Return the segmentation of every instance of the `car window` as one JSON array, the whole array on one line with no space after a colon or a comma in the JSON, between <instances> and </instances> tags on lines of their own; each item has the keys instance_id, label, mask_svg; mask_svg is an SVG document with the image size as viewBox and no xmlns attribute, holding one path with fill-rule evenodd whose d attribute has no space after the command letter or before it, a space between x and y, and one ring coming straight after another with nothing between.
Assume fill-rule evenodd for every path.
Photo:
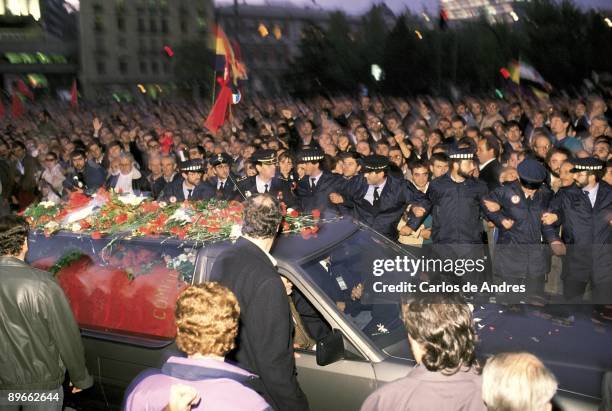
<instances>
[{"instance_id":1,"label":"car window","mask_svg":"<svg viewBox=\"0 0 612 411\"><path fill-rule=\"evenodd\" d=\"M87 236L76 237L64 233L47 239L42 236L33 236L30 240L29 262L35 267L49 271L53 274L67 296L80 328L130 336L170 339L175 337L174 308L178 294L192 282L197 249L174 241L149 240L139 239L116 241L105 239L94 240Z\"/></svg>"},{"instance_id":2,"label":"car window","mask_svg":"<svg viewBox=\"0 0 612 411\"><path fill-rule=\"evenodd\" d=\"M380 300L378 296L371 293L372 268L375 260L386 259L394 259L398 256L405 255L412 256L409 252L370 230L360 229L330 250L302 264L301 268L336 305L339 310L374 342L379 348L384 349L397 343L407 345L406 335L400 315L399 300Z\"/></svg>"}]
</instances>

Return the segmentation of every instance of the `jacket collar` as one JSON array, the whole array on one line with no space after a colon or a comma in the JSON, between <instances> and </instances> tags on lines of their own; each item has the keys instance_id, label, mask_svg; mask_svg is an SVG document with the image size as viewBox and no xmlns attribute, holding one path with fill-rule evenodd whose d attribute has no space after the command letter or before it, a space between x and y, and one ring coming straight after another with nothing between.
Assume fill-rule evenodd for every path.
<instances>
[{"instance_id":1,"label":"jacket collar","mask_svg":"<svg viewBox=\"0 0 612 411\"><path fill-rule=\"evenodd\" d=\"M189 381L198 381L212 379L227 378L242 383L259 377L231 364L211 359L193 359L177 357L170 357L166 363L162 367L162 374Z\"/></svg>"},{"instance_id":2,"label":"jacket collar","mask_svg":"<svg viewBox=\"0 0 612 411\"><path fill-rule=\"evenodd\" d=\"M23 261L15 257L11 256L0 256L0 265L15 266L27 266L27 264Z\"/></svg>"}]
</instances>

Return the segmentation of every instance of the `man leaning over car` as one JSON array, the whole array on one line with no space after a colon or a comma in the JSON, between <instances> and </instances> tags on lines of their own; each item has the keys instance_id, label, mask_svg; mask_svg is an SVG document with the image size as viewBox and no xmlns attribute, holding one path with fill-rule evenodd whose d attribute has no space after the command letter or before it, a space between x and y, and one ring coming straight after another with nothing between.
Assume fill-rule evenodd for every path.
<instances>
[{"instance_id":1,"label":"man leaning over car","mask_svg":"<svg viewBox=\"0 0 612 411\"><path fill-rule=\"evenodd\" d=\"M19 410L22 404L24 410L62 410L63 384L66 368L71 378L72 392L76 393L93 385L93 377L88 373L85 363L84 351L79 331L68 302L62 290L49 273L32 268L24 262L28 247L27 239L29 228L25 219L13 216L0 216L0 410Z\"/></svg>"}]
</instances>

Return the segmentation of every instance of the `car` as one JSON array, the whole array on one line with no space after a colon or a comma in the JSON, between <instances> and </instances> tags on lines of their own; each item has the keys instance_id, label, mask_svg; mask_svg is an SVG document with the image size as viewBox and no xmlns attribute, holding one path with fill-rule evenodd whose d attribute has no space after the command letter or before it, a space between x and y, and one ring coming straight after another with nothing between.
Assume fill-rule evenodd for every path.
<instances>
[{"instance_id":1,"label":"car","mask_svg":"<svg viewBox=\"0 0 612 411\"><path fill-rule=\"evenodd\" d=\"M118 409L127 386L142 371L148 368L159 368L170 355L180 355L174 342L173 306L179 292L189 285L207 281L215 259L232 241L203 244L169 238L93 238L89 235L62 231L49 237L38 231L30 233L28 263L53 272L66 292L81 330L88 368L95 378L95 387L75 395L68 395L66 401L77 409ZM363 278L372 278L372 264L375 259L415 258L413 253L352 219L338 218L320 222L318 232L280 234L271 252L278 262L279 272L293 283L293 300L309 333L317 342L316 346L296 349L298 380L313 410L357 410L370 393L386 383L402 377L415 365L400 316L397 301L377 301L369 286L365 286L360 300L352 300L351 293ZM522 306L517 310L506 306L486 302L474 305L474 314L479 342L478 353L480 358L503 351L527 351L539 356L559 379L559 389L554 401L560 410L596 410L600 402L604 374L612 370L612 326L593 323L587 315L577 314L573 327L557 326L541 307Z\"/></svg>"}]
</instances>

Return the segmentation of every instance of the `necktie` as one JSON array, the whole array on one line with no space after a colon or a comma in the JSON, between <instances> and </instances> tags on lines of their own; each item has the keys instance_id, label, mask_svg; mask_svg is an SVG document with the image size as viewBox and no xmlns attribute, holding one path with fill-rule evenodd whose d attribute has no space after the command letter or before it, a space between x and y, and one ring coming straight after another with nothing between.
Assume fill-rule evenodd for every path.
<instances>
[{"instance_id":1,"label":"necktie","mask_svg":"<svg viewBox=\"0 0 612 411\"><path fill-rule=\"evenodd\" d=\"M379 186L375 187L374 194L373 198L374 204L378 203L378 202L380 199Z\"/></svg>"},{"instance_id":2,"label":"necktie","mask_svg":"<svg viewBox=\"0 0 612 411\"><path fill-rule=\"evenodd\" d=\"M268 185L269 184L264 184L264 193L268 193L269 192Z\"/></svg>"},{"instance_id":3,"label":"necktie","mask_svg":"<svg viewBox=\"0 0 612 411\"><path fill-rule=\"evenodd\" d=\"M311 178L311 188L315 188L316 184L316 178Z\"/></svg>"},{"instance_id":4,"label":"necktie","mask_svg":"<svg viewBox=\"0 0 612 411\"><path fill-rule=\"evenodd\" d=\"M589 196L589 191L585 190L583 190L584 195L587 197L587 201L588 200L590 205L593 206L592 202L591 204L590 194Z\"/></svg>"},{"instance_id":5,"label":"necktie","mask_svg":"<svg viewBox=\"0 0 612 411\"><path fill-rule=\"evenodd\" d=\"M224 188L224 182L220 182L219 186L219 190L223 190Z\"/></svg>"},{"instance_id":6,"label":"necktie","mask_svg":"<svg viewBox=\"0 0 612 411\"><path fill-rule=\"evenodd\" d=\"M187 198L190 199L192 195L193 189L187 189L188 194Z\"/></svg>"}]
</instances>

